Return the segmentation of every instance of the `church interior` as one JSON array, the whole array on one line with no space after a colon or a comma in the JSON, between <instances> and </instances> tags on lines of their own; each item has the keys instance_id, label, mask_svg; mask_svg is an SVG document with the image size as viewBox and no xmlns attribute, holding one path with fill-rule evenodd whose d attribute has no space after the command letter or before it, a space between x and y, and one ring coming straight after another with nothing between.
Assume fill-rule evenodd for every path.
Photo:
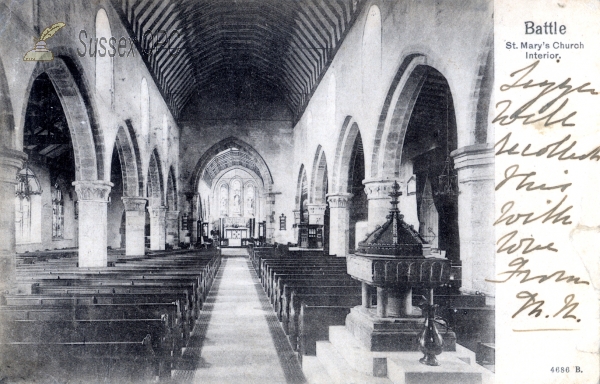
<instances>
[{"instance_id":1,"label":"church interior","mask_svg":"<svg viewBox=\"0 0 600 384\"><path fill-rule=\"evenodd\" d=\"M494 376L494 286L484 279L494 275L494 133L490 113L493 78L493 5L492 1L338 0L1 0L0 13L0 382L121 383L144 382L183 383L490 383Z\"/></svg>"}]
</instances>

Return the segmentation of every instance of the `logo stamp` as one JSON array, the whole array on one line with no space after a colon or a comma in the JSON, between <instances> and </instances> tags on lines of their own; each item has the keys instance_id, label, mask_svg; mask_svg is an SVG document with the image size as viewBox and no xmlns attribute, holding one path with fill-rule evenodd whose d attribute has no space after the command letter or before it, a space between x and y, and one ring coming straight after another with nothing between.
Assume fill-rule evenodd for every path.
<instances>
[{"instance_id":1,"label":"logo stamp","mask_svg":"<svg viewBox=\"0 0 600 384\"><path fill-rule=\"evenodd\" d=\"M39 39L35 44L35 48L27 52L23 58L23 61L51 61L55 58L53 54L47 47L46 40L53 36L57 32L67 24L62 22L58 22L47 28L43 31Z\"/></svg>"}]
</instances>

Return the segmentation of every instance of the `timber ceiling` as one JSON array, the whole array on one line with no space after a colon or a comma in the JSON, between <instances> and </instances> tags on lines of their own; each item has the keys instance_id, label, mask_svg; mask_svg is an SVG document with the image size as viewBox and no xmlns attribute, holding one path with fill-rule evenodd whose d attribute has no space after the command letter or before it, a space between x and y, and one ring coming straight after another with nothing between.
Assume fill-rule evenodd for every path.
<instances>
[{"instance_id":1,"label":"timber ceiling","mask_svg":"<svg viewBox=\"0 0 600 384\"><path fill-rule=\"evenodd\" d=\"M272 90L283 99L293 114L295 122L299 118L348 31L355 21L366 0L112 0L123 22L138 42L138 48L147 49L153 45L148 36L164 29L169 37L172 30L177 30L181 35L174 34L170 44L171 51L164 49L160 51L142 55L174 116L178 118L190 99L204 90L238 87L245 85Z\"/></svg>"}]
</instances>

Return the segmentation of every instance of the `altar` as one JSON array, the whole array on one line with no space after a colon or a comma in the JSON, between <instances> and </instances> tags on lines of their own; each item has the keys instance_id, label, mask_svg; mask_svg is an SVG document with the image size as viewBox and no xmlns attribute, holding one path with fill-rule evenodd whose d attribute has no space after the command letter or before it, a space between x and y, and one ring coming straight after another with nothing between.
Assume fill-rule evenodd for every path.
<instances>
[{"instance_id":1,"label":"altar","mask_svg":"<svg viewBox=\"0 0 600 384\"><path fill-rule=\"evenodd\" d=\"M238 247L242 246L242 239L249 237L248 232L248 228L225 228L224 234L224 238L228 239L228 245L231 247Z\"/></svg>"}]
</instances>

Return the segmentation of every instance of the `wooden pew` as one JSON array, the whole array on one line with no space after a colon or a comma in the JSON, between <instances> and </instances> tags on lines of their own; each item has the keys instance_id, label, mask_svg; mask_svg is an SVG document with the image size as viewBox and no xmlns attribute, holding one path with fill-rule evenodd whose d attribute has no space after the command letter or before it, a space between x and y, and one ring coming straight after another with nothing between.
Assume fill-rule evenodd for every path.
<instances>
[{"instance_id":1,"label":"wooden pew","mask_svg":"<svg viewBox=\"0 0 600 384\"><path fill-rule=\"evenodd\" d=\"M450 326L456 334L457 342L476 353L478 343L484 343L495 344L495 309L492 307L480 307L476 308L466 307L450 307L447 311L447 318Z\"/></svg>"},{"instance_id":2,"label":"wooden pew","mask_svg":"<svg viewBox=\"0 0 600 384\"><path fill-rule=\"evenodd\" d=\"M170 373L175 345L175 341L168 325L169 321L167 316L156 319L68 320L2 320L3 328L2 341L0 349L4 353L12 353L21 355L32 354L34 350L45 349L52 354L62 354L63 360L59 363L72 365L72 359L84 357L92 361L103 357L108 353L125 361L133 357L132 351L141 353L145 350L147 356L152 357L152 363L159 376L165 378L170 377Z\"/></svg>"},{"instance_id":3,"label":"wooden pew","mask_svg":"<svg viewBox=\"0 0 600 384\"><path fill-rule=\"evenodd\" d=\"M22 295L24 294L12 295L6 294L0 298L0 302L7 306L31 307L36 306L41 306L64 307L69 308L79 306L100 305L109 304L140 305L148 303L169 304L175 303L183 317L184 331L187 339L187 337L193 328L196 318L194 316L195 312L189 307L187 295L183 292L179 291L171 292L146 292L124 293L119 294L113 293L79 293L75 295L60 291L50 295Z\"/></svg>"},{"instance_id":4,"label":"wooden pew","mask_svg":"<svg viewBox=\"0 0 600 384\"><path fill-rule=\"evenodd\" d=\"M292 291L307 292L303 290L307 289L311 292L317 292L321 291L321 288L328 288L330 293L341 291L342 294L350 294L355 293L361 290L360 282L356 280L343 278L344 279L335 279L327 277L322 279L316 279L308 281L290 281L290 283L284 283L281 295L275 303L274 308L279 320L281 321L283 314L289 315L289 307Z\"/></svg>"},{"instance_id":5,"label":"wooden pew","mask_svg":"<svg viewBox=\"0 0 600 384\"><path fill-rule=\"evenodd\" d=\"M293 291L291 296L288 315L284 313L282 319L282 325L285 333L287 334L293 349L296 351L298 347L298 320L301 307L304 304L311 306L334 306L353 307L361 304L361 295L356 293L354 294L303 294Z\"/></svg>"}]
</instances>

